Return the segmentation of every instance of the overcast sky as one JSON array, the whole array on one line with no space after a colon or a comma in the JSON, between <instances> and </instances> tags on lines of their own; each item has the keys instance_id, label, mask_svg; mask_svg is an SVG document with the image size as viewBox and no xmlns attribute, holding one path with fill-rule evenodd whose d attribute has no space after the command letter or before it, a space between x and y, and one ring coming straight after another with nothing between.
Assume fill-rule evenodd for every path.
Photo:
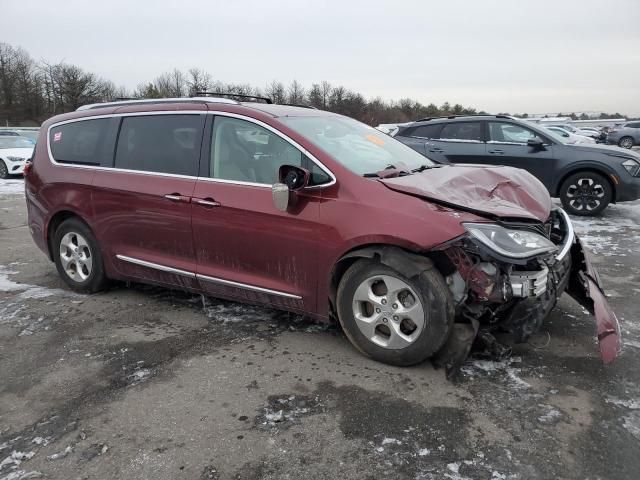
<instances>
[{"instance_id":1,"label":"overcast sky","mask_svg":"<svg viewBox=\"0 0 640 480\"><path fill-rule=\"evenodd\" d=\"M174 67L185 70L195 66L209 71L214 78L225 82L249 83L262 87L273 79L287 83L295 79L307 86L324 79L347 87L370 97L389 99L412 97L424 103L460 103L493 112L501 111L538 113L595 110L640 115L640 0L423 0L369 1L186 0L88 1L68 0L0 0L0 41L23 47L36 59L74 63L130 89Z\"/></svg>"}]
</instances>

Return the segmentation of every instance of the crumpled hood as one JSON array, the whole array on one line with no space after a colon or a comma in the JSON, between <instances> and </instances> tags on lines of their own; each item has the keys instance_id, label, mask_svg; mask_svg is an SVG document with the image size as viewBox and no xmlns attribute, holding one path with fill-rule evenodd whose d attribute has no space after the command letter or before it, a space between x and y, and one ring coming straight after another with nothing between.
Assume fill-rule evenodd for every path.
<instances>
[{"instance_id":1,"label":"crumpled hood","mask_svg":"<svg viewBox=\"0 0 640 480\"><path fill-rule=\"evenodd\" d=\"M392 190L424 198L451 207L486 216L500 217L525 218L544 222L548 219L552 204L548 191L540 181L526 171L512 167L456 164L443 166L404 176L382 179L378 180Z\"/></svg>"}]
</instances>

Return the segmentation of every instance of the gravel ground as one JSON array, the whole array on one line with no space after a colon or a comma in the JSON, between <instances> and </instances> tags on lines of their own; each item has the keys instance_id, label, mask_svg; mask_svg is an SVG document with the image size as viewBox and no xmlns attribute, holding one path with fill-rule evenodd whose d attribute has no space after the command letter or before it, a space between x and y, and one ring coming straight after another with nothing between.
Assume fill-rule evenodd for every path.
<instances>
[{"instance_id":1,"label":"gravel ground","mask_svg":"<svg viewBox=\"0 0 640 480\"><path fill-rule=\"evenodd\" d=\"M0 480L40 478L61 479L335 479L638 479L640 470L640 312L640 202L611 206L600 219L576 221L576 227L591 250L625 334L623 354L615 364L604 368L596 351L593 320L573 300L563 297L542 331L504 362L469 360L458 383L451 383L428 363L410 368L394 368L359 356L336 327L320 325L290 314L151 287L115 285L109 292L88 296L71 293L58 277L54 267L34 245L27 229L21 179L0 183Z\"/></svg>"}]
</instances>

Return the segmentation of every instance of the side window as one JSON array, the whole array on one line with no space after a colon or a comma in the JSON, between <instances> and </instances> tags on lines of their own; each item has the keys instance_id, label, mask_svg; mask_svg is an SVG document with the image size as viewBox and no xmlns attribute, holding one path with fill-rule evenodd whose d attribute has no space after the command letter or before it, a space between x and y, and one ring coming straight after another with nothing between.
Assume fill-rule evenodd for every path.
<instances>
[{"instance_id":1,"label":"side window","mask_svg":"<svg viewBox=\"0 0 640 480\"><path fill-rule=\"evenodd\" d=\"M415 127L410 131L410 136L424 138L439 138L440 129L442 128L442 125L435 124L431 125L423 125Z\"/></svg>"},{"instance_id":2,"label":"side window","mask_svg":"<svg viewBox=\"0 0 640 480\"><path fill-rule=\"evenodd\" d=\"M327 174L295 147L275 133L249 121L221 116L217 116L214 121L211 145L211 155L209 173L210 178L265 184L272 184L278 181L278 173L280 166L285 165L299 166L310 170L311 174L310 185L318 185L332 180Z\"/></svg>"},{"instance_id":3,"label":"side window","mask_svg":"<svg viewBox=\"0 0 640 480\"><path fill-rule=\"evenodd\" d=\"M540 136L533 131L516 124L496 122L489 122L489 140L493 142L504 143L509 143L526 144L528 140Z\"/></svg>"},{"instance_id":4,"label":"side window","mask_svg":"<svg viewBox=\"0 0 640 480\"><path fill-rule=\"evenodd\" d=\"M197 176L203 125L204 121L202 116L196 115L148 115L140 116L123 117L116 150L115 163L116 168L162 173Z\"/></svg>"},{"instance_id":5,"label":"side window","mask_svg":"<svg viewBox=\"0 0 640 480\"><path fill-rule=\"evenodd\" d=\"M65 124L51 128L49 135L49 141L52 155L55 161L61 163L100 166L106 166L110 164L112 154L113 140L108 142L111 122L110 118L85 120Z\"/></svg>"},{"instance_id":6,"label":"side window","mask_svg":"<svg viewBox=\"0 0 640 480\"><path fill-rule=\"evenodd\" d=\"M640 122L638 122L634 123L628 124L628 127L633 128L640 128Z\"/></svg>"},{"instance_id":7,"label":"side window","mask_svg":"<svg viewBox=\"0 0 640 480\"><path fill-rule=\"evenodd\" d=\"M445 124L440 134L440 140L463 141L468 141L479 142L482 140L481 129L481 122L454 122Z\"/></svg>"}]
</instances>

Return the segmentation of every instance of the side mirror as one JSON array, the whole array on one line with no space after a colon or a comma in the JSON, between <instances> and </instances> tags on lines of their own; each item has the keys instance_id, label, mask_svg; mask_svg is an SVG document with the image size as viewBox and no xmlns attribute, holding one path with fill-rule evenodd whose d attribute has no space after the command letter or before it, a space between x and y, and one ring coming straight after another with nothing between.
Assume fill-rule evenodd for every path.
<instances>
[{"instance_id":1,"label":"side mirror","mask_svg":"<svg viewBox=\"0 0 640 480\"><path fill-rule=\"evenodd\" d=\"M536 148L542 148L543 146L543 142L539 137L536 137L528 139L527 144L528 146Z\"/></svg>"},{"instance_id":2,"label":"side mirror","mask_svg":"<svg viewBox=\"0 0 640 480\"><path fill-rule=\"evenodd\" d=\"M284 165L280 167L278 176L279 182L272 185L272 197L274 205L277 209L284 212L289 208L290 202L292 195L306 187L309 183L310 179L310 171L299 167L288 165Z\"/></svg>"}]
</instances>

